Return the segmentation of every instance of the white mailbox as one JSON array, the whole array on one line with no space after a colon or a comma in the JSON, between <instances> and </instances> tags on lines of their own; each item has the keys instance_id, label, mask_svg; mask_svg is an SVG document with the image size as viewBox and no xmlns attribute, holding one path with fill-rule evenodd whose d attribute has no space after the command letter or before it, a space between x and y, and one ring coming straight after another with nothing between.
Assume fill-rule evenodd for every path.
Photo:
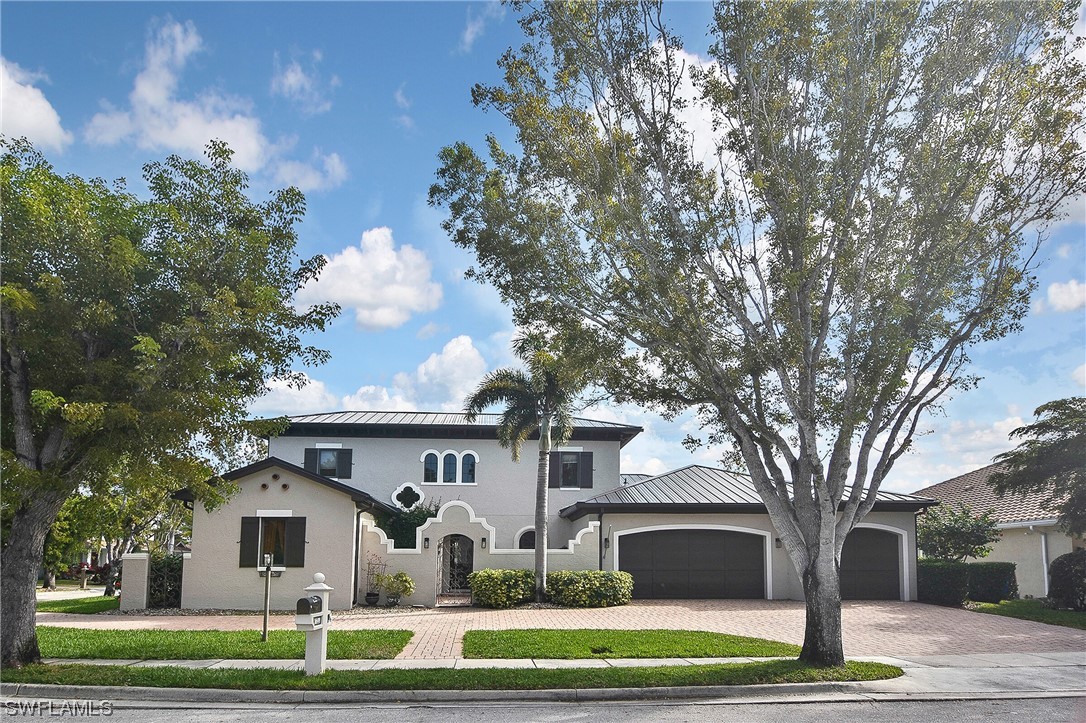
<instances>
[{"instance_id":1,"label":"white mailbox","mask_svg":"<svg viewBox=\"0 0 1086 723\"><path fill-rule=\"evenodd\" d=\"M327 649L327 634L332 618L330 611L328 597L333 588L325 584L325 576L321 573L315 573L313 577L314 583L304 589L308 596L299 599L296 608L296 628L306 633L305 660L305 671L308 676L322 673L325 669Z\"/></svg>"}]
</instances>

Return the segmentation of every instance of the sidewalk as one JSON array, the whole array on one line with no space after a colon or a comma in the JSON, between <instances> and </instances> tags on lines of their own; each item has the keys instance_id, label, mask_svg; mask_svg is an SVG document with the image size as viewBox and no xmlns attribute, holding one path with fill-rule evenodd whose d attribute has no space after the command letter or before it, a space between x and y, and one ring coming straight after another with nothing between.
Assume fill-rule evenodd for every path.
<instances>
[{"instance_id":1,"label":"sidewalk","mask_svg":"<svg viewBox=\"0 0 1086 723\"><path fill-rule=\"evenodd\" d=\"M1086 651L1021 654L944 655L887 657L869 656L852 659L888 663L903 668L905 676L890 680L862 682L668 688L511 691L249 691L202 689L122 688L3 684L0 689L5 697L109 699L115 701L166 701L200 703L327 703L545 700L549 701L699 699L725 698L734 702L783 700L798 701L948 700L1047 697L1086 697ZM708 659L498 660L446 658L438 659L328 661L329 669L356 670L439 668L565 668L685 665L762 660L749 658ZM301 669L301 660L120 661L51 659L51 663L69 662L86 664L148 666L180 665L191 668L266 668Z\"/></svg>"}]
</instances>

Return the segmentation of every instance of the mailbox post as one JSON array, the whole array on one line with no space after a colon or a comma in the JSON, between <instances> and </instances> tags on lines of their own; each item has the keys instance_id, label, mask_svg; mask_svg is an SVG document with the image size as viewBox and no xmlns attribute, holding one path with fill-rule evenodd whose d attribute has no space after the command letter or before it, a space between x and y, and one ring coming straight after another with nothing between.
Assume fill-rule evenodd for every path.
<instances>
[{"instance_id":1,"label":"mailbox post","mask_svg":"<svg viewBox=\"0 0 1086 723\"><path fill-rule=\"evenodd\" d=\"M331 619L331 615L328 597L333 588L325 584L325 576L318 572L313 575L313 584L304 589L308 596L298 599L296 609L296 628L306 633L305 658L305 675L317 675L325 671L327 648L327 634Z\"/></svg>"}]
</instances>

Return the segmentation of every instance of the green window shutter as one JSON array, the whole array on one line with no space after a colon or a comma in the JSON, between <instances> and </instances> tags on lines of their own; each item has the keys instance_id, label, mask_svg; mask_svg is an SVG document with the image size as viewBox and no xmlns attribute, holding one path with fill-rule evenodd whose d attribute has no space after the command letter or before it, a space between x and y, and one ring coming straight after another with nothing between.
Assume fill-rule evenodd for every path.
<instances>
[{"instance_id":1,"label":"green window shutter","mask_svg":"<svg viewBox=\"0 0 1086 723\"><path fill-rule=\"evenodd\" d=\"M560 488L560 452L549 452L549 463L548 488Z\"/></svg>"},{"instance_id":2,"label":"green window shutter","mask_svg":"<svg viewBox=\"0 0 1086 723\"><path fill-rule=\"evenodd\" d=\"M352 454L353 450L349 449L339 449L336 457L337 467L337 479L350 479L352 471Z\"/></svg>"},{"instance_id":3,"label":"green window shutter","mask_svg":"<svg viewBox=\"0 0 1086 723\"><path fill-rule=\"evenodd\" d=\"M304 567L306 539L305 541L306 517L291 517L286 519L286 545L284 563L286 567Z\"/></svg>"},{"instance_id":4,"label":"green window shutter","mask_svg":"<svg viewBox=\"0 0 1086 723\"><path fill-rule=\"evenodd\" d=\"M579 471L579 486L583 489L589 489L593 487L593 452L581 452L578 463Z\"/></svg>"},{"instance_id":5,"label":"green window shutter","mask_svg":"<svg viewBox=\"0 0 1086 723\"><path fill-rule=\"evenodd\" d=\"M318 473L318 458L319 450L315 448L307 448L304 452L304 469L307 471L315 474Z\"/></svg>"},{"instance_id":6,"label":"green window shutter","mask_svg":"<svg viewBox=\"0 0 1086 723\"><path fill-rule=\"evenodd\" d=\"M241 530L239 560L239 567L258 567L258 554L260 523L260 517L241 517Z\"/></svg>"}]
</instances>

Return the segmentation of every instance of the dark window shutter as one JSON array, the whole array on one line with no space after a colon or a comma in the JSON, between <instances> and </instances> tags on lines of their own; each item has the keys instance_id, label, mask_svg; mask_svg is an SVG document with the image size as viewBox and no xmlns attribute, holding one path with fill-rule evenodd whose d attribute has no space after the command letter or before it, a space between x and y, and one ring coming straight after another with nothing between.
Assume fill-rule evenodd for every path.
<instances>
[{"instance_id":1,"label":"dark window shutter","mask_svg":"<svg viewBox=\"0 0 1086 723\"><path fill-rule=\"evenodd\" d=\"M593 452L581 452L579 459L579 487L585 489L589 489L593 487Z\"/></svg>"},{"instance_id":2,"label":"dark window shutter","mask_svg":"<svg viewBox=\"0 0 1086 723\"><path fill-rule=\"evenodd\" d=\"M318 473L318 458L319 450L315 448L307 448L304 452L304 469L315 474Z\"/></svg>"},{"instance_id":3,"label":"dark window shutter","mask_svg":"<svg viewBox=\"0 0 1086 723\"><path fill-rule=\"evenodd\" d=\"M560 453L556 452L549 452L549 463L548 488L560 488Z\"/></svg>"},{"instance_id":4,"label":"dark window shutter","mask_svg":"<svg viewBox=\"0 0 1086 723\"><path fill-rule=\"evenodd\" d=\"M350 479L352 470L352 454L353 450L349 449L340 449L337 454L337 478L342 479Z\"/></svg>"},{"instance_id":5,"label":"dark window shutter","mask_svg":"<svg viewBox=\"0 0 1086 723\"><path fill-rule=\"evenodd\" d=\"M260 523L260 517L241 517L241 530L239 560L239 567L258 567L258 554Z\"/></svg>"},{"instance_id":6,"label":"dark window shutter","mask_svg":"<svg viewBox=\"0 0 1086 723\"><path fill-rule=\"evenodd\" d=\"M284 563L286 567L303 567L305 558L305 539L306 517L291 517L286 519L286 545Z\"/></svg>"}]
</instances>

